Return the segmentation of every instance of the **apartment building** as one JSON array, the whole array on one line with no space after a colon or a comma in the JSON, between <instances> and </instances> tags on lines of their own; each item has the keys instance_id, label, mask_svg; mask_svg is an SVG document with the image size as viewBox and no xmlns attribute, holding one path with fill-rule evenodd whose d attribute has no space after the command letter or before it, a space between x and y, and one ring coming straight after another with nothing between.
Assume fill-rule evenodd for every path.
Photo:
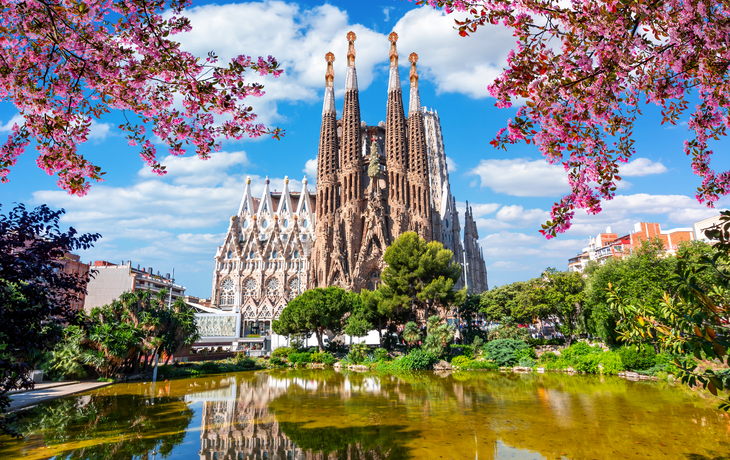
<instances>
[{"instance_id":1,"label":"apartment building","mask_svg":"<svg viewBox=\"0 0 730 460\"><path fill-rule=\"evenodd\" d=\"M148 290L155 294L163 289L172 290L172 302L183 296L186 288L175 283L167 272L163 277L158 270L156 275L152 267L147 268L133 267L130 260L118 265L107 261L95 261L92 267L92 277L87 286L87 293L84 308L87 312L93 308L109 304L125 292L134 292L142 290Z\"/></svg>"}]
</instances>

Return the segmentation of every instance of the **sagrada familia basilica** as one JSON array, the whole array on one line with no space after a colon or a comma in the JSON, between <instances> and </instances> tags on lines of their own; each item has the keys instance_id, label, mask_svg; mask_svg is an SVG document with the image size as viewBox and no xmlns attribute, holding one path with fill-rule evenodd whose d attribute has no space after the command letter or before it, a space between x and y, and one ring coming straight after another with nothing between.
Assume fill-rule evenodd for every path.
<instances>
[{"instance_id":1,"label":"sagrada familia basilica","mask_svg":"<svg viewBox=\"0 0 730 460\"><path fill-rule=\"evenodd\" d=\"M319 144L316 193L311 195L305 176L301 192L290 191L287 178L282 192L271 192L267 177L261 198L253 198L249 178L237 214L232 216L226 237L215 256L212 302L221 310L241 313L246 334L259 326L262 333L269 329L271 321L281 313L287 302L305 289L335 285L358 292L363 288L376 289L384 266L383 255L387 247L403 232L414 231L428 241L437 240L454 253L454 260L465 268L459 287L466 281L469 292L487 291L487 273L472 212L467 202L462 245L461 228L455 198L451 195L446 160L438 113L420 106L416 52L410 55L410 94L407 118L404 108L396 45L398 34L390 33L390 66L386 120L373 127L361 120L356 68L355 33L349 32L343 115L337 119L334 90L333 53L326 54L326 83Z\"/></svg>"}]
</instances>

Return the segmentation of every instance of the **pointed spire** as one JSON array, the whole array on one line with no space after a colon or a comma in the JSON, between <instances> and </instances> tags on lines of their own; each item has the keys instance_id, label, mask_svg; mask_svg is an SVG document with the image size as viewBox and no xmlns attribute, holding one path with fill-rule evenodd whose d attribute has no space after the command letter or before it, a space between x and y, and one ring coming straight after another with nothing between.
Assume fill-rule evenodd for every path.
<instances>
[{"instance_id":1,"label":"pointed spire","mask_svg":"<svg viewBox=\"0 0 730 460\"><path fill-rule=\"evenodd\" d=\"M297 208L297 214L303 219L307 218L312 212L311 203L309 198L309 194L307 188L308 181L305 175L302 181L302 190Z\"/></svg>"},{"instance_id":2,"label":"pointed spire","mask_svg":"<svg viewBox=\"0 0 730 460\"><path fill-rule=\"evenodd\" d=\"M409 74L410 80L410 89L409 112L409 116L417 112L421 112L421 107L420 96L418 86L418 81L419 77L417 71L416 63L418 60L418 55L414 52L409 55L409 62L411 62L411 69Z\"/></svg>"},{"instance_id":3,"label":"pointed spire","mask_svg":"<svg viewBox=\"0 0 730 460\"><path fill-rule=\"evenodd\" d=\"M335 57L332 52L328 52L325 57L327 64L327 68L325 76L326 85L323 109L323 115L330 113L336 113L334 94L334 87L333 83L334 79L334 73L333 64Z\"/></svg>"},{"instance_id":4,"label":"pointed spire","mask_svg":"<svg viewBox=\"0 0 730 460\"><path fill-rule=\"evenodd\" d=\"M396 32L391 32L388 37L389 41L391 42L391 46L389 54L390 62L390 70L388 92L401 89L398 66L398 54L396 46L396 43L398 39L398 36Z\"/></svg>"},{"instance_id":5,"label":"pointed spire","mask_svg":"<svg viewBox=\"0 0 730 460\"><path fill-rule=\"evenodd\" d=\"M289 181L288 176L285 176L284 181L284 186L277 211L278 216L283 214L281 213L287 213L291 214L293 212L291 200L290 193L288 185Z\"/></svg>"},{"instance_id":6,"label":"pointed spire","mask_svg":"<svg viewBox=\"0 0 730 460\"><path fill-rule=\"evenodd\" d=\"M268 214L273 214L271 195L269 185L270 181L268 176L266 176L264 189L257 215L262 216L264 211L270 213Z\"/></svg>"},{"instance_id":7,"label":"pointed spire","mask_svg":"<svg viewBox=\"0 0 730 460\"><path fill-rule=\"evenodd\" d=\"M245 213L249 213L249 214L254 212L253 205L251 190L250 186L251 178L247 177L246 181L246 185L243 197L239 207L238 214L239 216Z\"/></svg>"},{"instance_id":8,"label":"pointed spire","mask_svg":"<svg viewBox=\"0 0 730 460\"><path fill-rule=\"evenodd\" d=\"M357 77L355 67L355 60L356 54L354 46L354 43L356 39L356 34L351 30L347 35L347 39L349 43L348 48L347 58L348 66L346 77L346 90L354 90L356 91L358 87L357 82Z\"/></svg>"}]
</instances>

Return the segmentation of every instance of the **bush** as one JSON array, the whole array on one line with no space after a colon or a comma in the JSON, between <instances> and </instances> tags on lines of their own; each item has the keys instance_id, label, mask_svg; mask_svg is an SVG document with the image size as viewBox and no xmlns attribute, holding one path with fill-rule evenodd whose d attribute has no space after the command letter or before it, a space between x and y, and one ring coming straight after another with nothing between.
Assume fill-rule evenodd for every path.
<instances>
[{"instance_id":1,"label":"bush","mask_svg":"<svg viewBox=\"0 0 730 460\"><path fill-rule=\"evenodd\" d=\"M353 362L358 364L364 362L368 355L368 348L367 344L363 343L353 343L350 347L350 351L348 354L348 359Z\"/></svg>"},{"instance_id":2,"label":"bush","mask_svg":"<svg viewBox=\"0 0 730 460\"><path fill-rule=\"evenodd\" d=\"M624 366L621 359L619 354L615 352L610 351L601 354L600 356L603 367L602 373L609 375L615 375L624 370Z\"/></svg>"},{"instance_id":3,"label":"bush","mask_svg":"<svg viewBox=\"0 0 730 460\"><path fill-rule=\"evenodd\" d=\"M438 358L432 353L417 349L410 352L409 354L398 359L398 367L403 370L424 370L429 368Z\"/></svg>"},{"instance_id":4,"label":"bush","mask_svg":"<svg viewBox=\"0 0 730 460\"><path fill-rule=\"evenodd\" d=\"M486 345L485 350L489 359L495 362L499 366L511 366L518 361L515 354L518 350L520 350L527 348L527 344L521 340L507 339L498 339L490 342Z\"/></svg>"},{"instance_id":5,"label":"bush","mask_svg":"<svg viewBox=\"0 0 730 460\"><path fill-rule=\"evenodd\" d=\"M316 352L311 354L311 362L316 363L321 363L327 365L333 365L336 361L333 355L325 351L326 352Z\"/></svg>"},{"instance_id":6,"label":"bush","mask_svg":"<svg viewBox=\"0 0 730 460\"><path fill-rule=\"evenodd\" d=\"M652 346L646 344L640 347L627 346L620 348L618 352L622 362L626 369L633 371L644 370L653 367L657 362L657 357Z\"/></svg>"},{"instance_id":7,"label":"bush","mask_svg":"<svg viewBox=\"0 0 730 460\"><path fill-rule=\"evenodd\" d=\"M560 357L554 353L552 352L544 352L539 358L539 362L542 363L546 363L553 362L557 361Z\"/></svg>"},{"instance_id":8,"label":"bush","mask_svg":"<svg viewBox=\"0 0 730 460\"><path fill-rule=\"evenodd\" d=\"M383 361L387 360L388 356L388 352L386 349L382 348L377 348L374 353L374 358L378 361Z\"/></svg>"},{"instance_id":9,"label":"bush","mask_svg":"<svg viewBox=\"0 0 730 460\"><path fill-rule=\"evenodd\" d=\"M472 360L468 357L464 355L460 355L462 356L457 356L452 359L451 362L452 367L459 368L467 368L467 366Z\"/></svg>"},{"instance_id":10,"label":"bush","mask_svg":"<svg viewBox=\"0 0 730 460\"><path fill-rule=\"evenodd\" d=\"M517 361L521 361L525 359L537 360L537 356L535 350L532 348L527 347L529 348L523 348L515 351L515 357Z\"/></svg>"},{"instance_id":11,"label":"bush","mask_svg":"<svg viewBox=\"0 0 730 460\"><path fill-rule=\"evenodd\" d=\"M585 342L577 342L561 351L561 357L570 362L575 362L579 356L583 356L594 352L593 348Z\"/></svg>"},{"instance_id":12,"label":"bush","mask_svg":"<svg viewBox=\"0 0 730 460\"><path fill-rule=\"evenodd\" d=\"M580 355L576 358L574 366L573 365L575 371L579 372L596 374L599 373L599 367L601 355L597 354L583 354L585 355Z\"/></svg>"},{"instance_id":13,"label":"bush","mask_svg":"<svg viewBox=\"0 0 730 460\"><path fill-rule=\"evenodd\" d=\"M233 363L237 366L244 369L252 369L256 368L256 363L253 359L246 357L244 353L237 353L234 359Z\"/></svg>"},{"instance_id":14,"label":"bush","mask_svg":"<svg viewBox=\"0 0 730 460\"><path fill-rule=\"evenodd\" d=\"M524 357L520 359L519 358L517 365L520 367L526 367L531 368L536 366L538 362L534 359L529 357Z\"/></svg>"},{"instance_id":15,"label":"bush","mask_svg":"<svg viewBox=\"0 0 730 460\"><path fill-rule=\"evenodd\" d=\"M304 365L311 362L312 355L308 353L304 352L301 353L297 352L296 353L292 353L288 355L288 359L291 364L300 365Z\"/></svg>"},{"instance_id":16,"label":"bush","mask_svg":"<svg viewBox=\"0 0 730 460\"><path fill-rule=\"evenodd\" d=\"M527 340L528 345L532 347L551 345L553 346L564 345L566 339L562 338L558 338L548 339L540 338L534 339L529 337Z\"/></svg>"},{"instance_id":17,"label":"bush","mask_svg":"<svg viewBox=\"0 0 730 460\"><path fill-rule=\"evenodd\" d=\"M291 347L280 347L275 349L272 353L271 357L287 358L291 353L295 353L298 351L297 350Z\"/></svg>"},{"instance_id":18,"label":"bush","mask_svg":"<svg viewBox=\"0 0 730 460\"><path fill-rule=\"evenodd\" d=\"M472 360L469 365L469 369L476 370L495 370L499 369L499 365L495 363L490 361Z\"/></svg>"},{"instance_id":19,"label":"bush","mask_svg":"<svg viewBox=\"0 0 730 460\"><path fill-rule=\"evenodd\" d=\"M285 364L285 361L279 356L272 356L270 360L269 361L270 364L274 366L281 366Z\"/></svg>"}]
</instances>

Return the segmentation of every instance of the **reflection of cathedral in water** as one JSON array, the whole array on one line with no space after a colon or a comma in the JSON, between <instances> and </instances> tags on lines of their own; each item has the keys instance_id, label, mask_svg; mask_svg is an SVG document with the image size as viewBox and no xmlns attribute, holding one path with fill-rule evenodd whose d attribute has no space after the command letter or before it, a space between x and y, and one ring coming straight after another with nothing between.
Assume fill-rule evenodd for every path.
<instances>
[{"instance_id":1,"label":"reflection of cathedral in water","mask_svg":"<svg viewBox=\"0 0 730 460\"><path fill-rule=\"evenodd\" d=\"M342 458L343 451L324 453L309 448L304 449L291 440L283 431L273 412L268 408L271 402L285 393L290 386L296 386L306 390L316 390L323 382L294 378L278 379L266 374L259 374L253 379L242 379L237 381L235 377L222 378L218 383L210 382L216 387L185 396L186 402L203 402L202 414L200 460L251 460L270 459L303 460L333 460ZM364 450L359 444L346 446L346 458L353 460L376 460L390 458L387 453L382 456L377 452ZM370 379L359 384L354 389L358 391L370 392L380 390L377 381ZM348 393L354 387L346 378L338 392Z\"/></svg>"}]
</instances>

